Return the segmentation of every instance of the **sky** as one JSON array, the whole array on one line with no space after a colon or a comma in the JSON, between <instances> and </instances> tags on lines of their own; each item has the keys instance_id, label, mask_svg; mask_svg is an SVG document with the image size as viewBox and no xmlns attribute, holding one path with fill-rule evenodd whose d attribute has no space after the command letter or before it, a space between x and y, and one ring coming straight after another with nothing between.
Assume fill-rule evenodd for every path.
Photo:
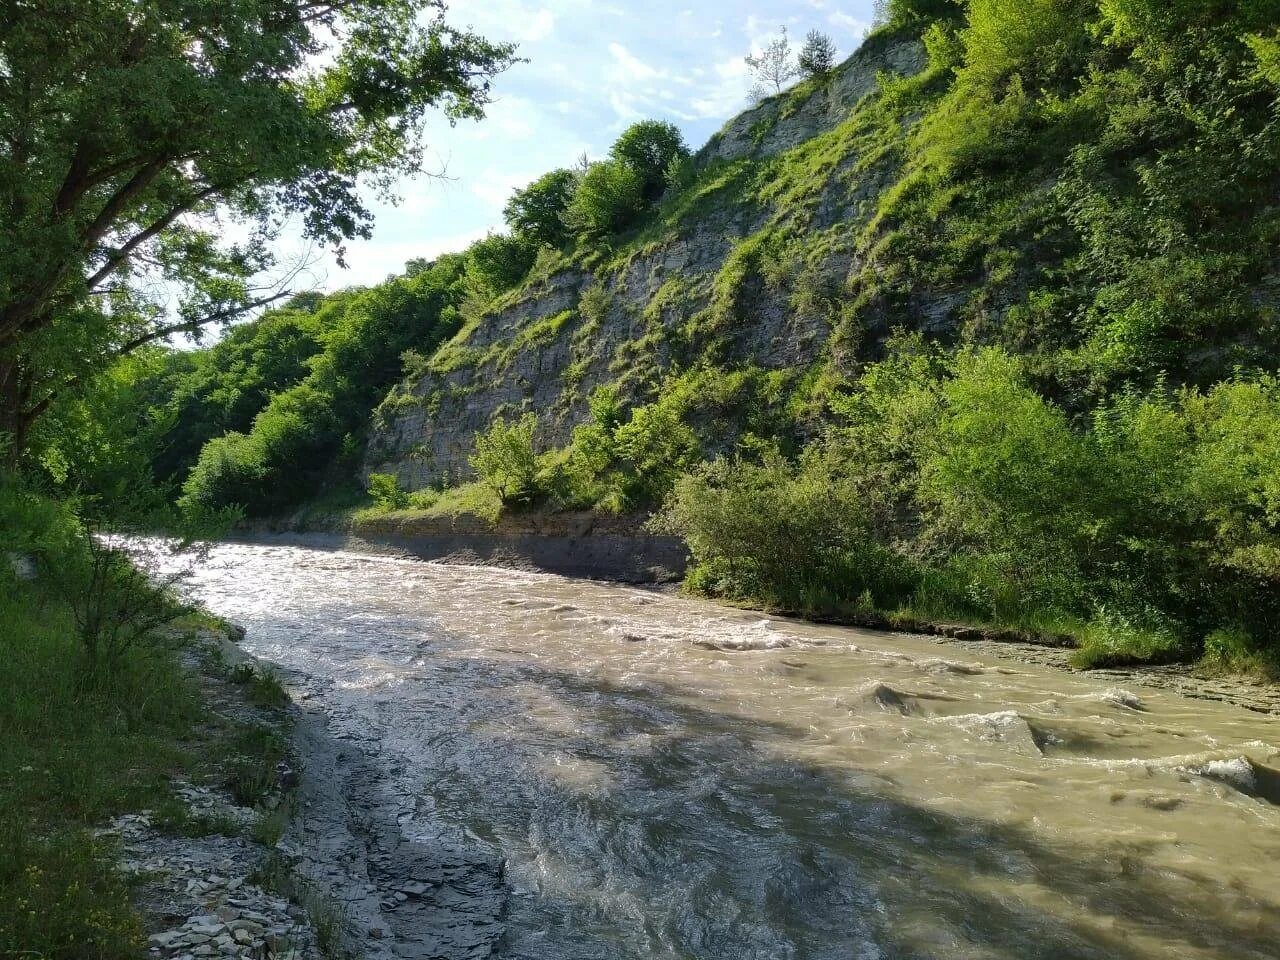
<instances>
[{"instance_id":1,"label":"sky","mask_svg":"<svg viewBox=\"0 0 1280 960\"><path fill-rule=\"evenodd\" d=\"M453 0L445 19L454 26L468 26L490 40L516 42L524 59L495 80L493 104L482 122L464 121L454 128L437 116L426 124L425 174L399 182L395 206L371 198L376 219L372 238L348 245L345 270L324 252L308 273L316 288L329 290L378 282L399 271L407 260L460 249L502 225L502 209L512 191L554 168L572 165L584 152L594 160L603 156L619 133L637 119L656 118L677 123L693 150L749 103L750 78L743 58L785 27L795 44L812 28L825 32L836 42L841 60L857 47L870 24L872 0L743 0L642 0Z\"/></svg>"}]
</instances>

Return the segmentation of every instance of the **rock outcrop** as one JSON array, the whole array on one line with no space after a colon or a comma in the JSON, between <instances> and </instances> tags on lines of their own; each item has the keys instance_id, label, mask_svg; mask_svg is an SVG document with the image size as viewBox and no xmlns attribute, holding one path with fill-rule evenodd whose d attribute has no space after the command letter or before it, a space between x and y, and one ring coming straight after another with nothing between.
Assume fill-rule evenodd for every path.
<instances>
[{"instance_id":1,"label":"rock outcrop","mask_svg":"<svg viewBox=\"0 0 1280 960\"><path fill-rule=\"evenodd\" d=\"M891 40L864 45L824 84L811 83L760 103L729 122L695 157L698 186L664 208L664 224L626 242L607 262L589 265L564 260L470 323L430 361L424 374L396 389L375 418L364 471L393 473L407 490L469 478L474 435L498 417L534 410L539 418L538 442L544 449L567 444L573 428L588 417L587 400L596 387L613 382L629 404L649 400L664 374L691 355L707 356L709 338L716 338L715 352L728 361L767 369L804 369L822 355L834 327L831 310L795 308L798 282L812 294L844 283L852 267L852 238L874 214L876 196L893 180L893 160L860 154L856 137L837 136L883 73L910 74L923 68L926 56L918 40ZM784 226L788 232L822 240L806 251L797 282L766 283L752 270L738 271L735 287L724 276L769 243L771 231ZM778 197L742 184L772 162L806 170L805 188Z\"/></svg>"}]
</instances>

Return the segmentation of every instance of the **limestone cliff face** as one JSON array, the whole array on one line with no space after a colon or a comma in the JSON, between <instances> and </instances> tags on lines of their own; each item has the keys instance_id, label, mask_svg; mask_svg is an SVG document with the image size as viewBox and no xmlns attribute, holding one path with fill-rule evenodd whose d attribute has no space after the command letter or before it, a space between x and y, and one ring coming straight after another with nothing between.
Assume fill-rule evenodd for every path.
<instances>
[{"instance_id":1,"label":"limestone cliff face","mask_svg":"<svg viewBox=\"0 0 1280 960\"><path fill-rule=\"evenodd\" d=\"M910 74L922 69L926 58L919 42L906 40L860 49L825 84L772 98L732 119L696 156L697 181L659 228L650 230L590 266L562 260L503 302L474 319L413 378L393 392L375 418L364 471L394 473L406 489L469 478L474 436L496 417L536 412L542 448L564 445L587 414L587 399L600 384L616 383L629 403L650 401L662 375L700 351L714 349L719 363L751 364L766 369L807 367L827 348L833 325L832 310L811 307L823 290L842 284L850 273L853 247L841 239L855 235L873 214L877 195L893 179L892 161L861 155L855 138L832 139L884 72ZM780 225L794 235L830 238L807 252L794 271L811 295L800 304L794 282L770 282L756 270L741 270L741 283L729 291L723 279ZM737 189L746 173L794 159L811 171L808 188L775 196Z\"/></svg>"}]
</instances>

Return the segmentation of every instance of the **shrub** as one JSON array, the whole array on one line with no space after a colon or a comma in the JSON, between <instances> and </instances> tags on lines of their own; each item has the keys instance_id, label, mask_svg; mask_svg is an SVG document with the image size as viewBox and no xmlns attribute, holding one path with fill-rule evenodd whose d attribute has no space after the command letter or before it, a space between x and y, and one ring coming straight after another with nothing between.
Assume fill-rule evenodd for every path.
<instances>
[{"instance_id":1,"label":"shrub","mask_svg":"<svg viewBox=\"0 0 1280 960\"><path fill-rule=\"evenodd\" d=\"M641 174L628 164L617 161L603 161L591 165L582 176L565 217L566 222L580 237L596 240L621 231L634 223L644 208L644 180Z\"/></svg>"},{"instance_id":2,"label":"shrub","mask_svg":"<svg viewBox=\"0 0 1280 960\"><path fill-rule=\"evenodd\" d=\"M511 424L501 417L497 418L486 431L476 434L475 451L469 461L483 482L487 485L507 504L527 502L536 495L538 464L533 441L538 419L531 412Z\"/></svg>"},{"instance_id":3,"label":"shrub","mask_svg":"<svg viewBox=\"0 0 1280 960\"><path fill-rule=\"evenodd\" d=\"M181 602L173 589L191 573L191 562L179 563L173 561L178 549L164 544L140 546L126 554L127 540L92 528L85 528L75 548L57 556L41 556L41 576L72 612L76 635L86 655L90 674L114 670L137 644L154 639L156 629L170 623L192 610L189 604Z\"/></svg>"},{"instance_id":4,"label":"shrub","mask_svg":"<svg viewBox=\"0 0 1280 960\"><path fill-rule=\"evenodd\" d=\"M391 474L370 473L368 479L368 494L373 497L378 507L386 511L406 509L410 504L410 495L400 488L397 477Z\"/></svg>"},{"instance_id":5,"label":"shrub","mask_svg":"<svg viewBox=\"0 0 1280 960\"><path fill-rule=\"evenodd\" d=\"M558 169L547 173L524 188L515 191L504 209L504 219L514 234L525 237L535 242L557 247L562 246L570 240L571 234L565 223L565 216L573 197L577 182L577 175L569 169Z\"/></svg>"},{"instance_id":6,"label":"shrub","mask_svg":"<svg viewBox=\"0 0 1280 960\"><path fill-rule=\"evenodd\" d=\"M696 434L684 421L675 405L659 402L634 409L628 422L617 427L614 432L614 446L617 458L622 461L629 475L627 490L630 499L641 501L660 501L681 473L690 468L698 461L701 451Z\"/></svg>"},{"instance_id":7,"label":"shrub","mask_svg":"<svg viewBox=\"0 0 1280 960\"><path fill-rule=\"evenodd\" d=\"M486 296L492 296L505 291L519 284L525 278L533 264L537 251L536 245L522 235L492 233L474 243L467 249L467 273L473 289Z\"/></svg>"},{"instance_id":8,"label":"shrub","mask_svg":"<svg viewBox=\"0 0 1280 960\"><path fill-rule=\"evenodd\" d=\"M916 582L910 564L877 540L871 511L852 487L842 482L823 460L811 456L796 468L775 454L758 464L721 458L678 480L656 527L683 535L696 562L690 586L722 597L760 599L773 606L804 611L850 605L893 605L906 595Z\"/></svg>"},{"instance_id":9,"label":"shrub","mask_svg":"<svg viewBox=\"0 0 1280 960\"><path fill-rule=\"evenodd\" d=\"M920 496L940 526L953 540L980 545L985 555L984 582L974 586L985 594L993 610L1008 615L1023 607L1072 607L1080 598L1081 559L1089 549L1094 522L1106 507L1106 487L1091 448L1070 426L1064 413L1023 384L1019 362L997 350L959 357L954 374L942 387L942 417L914 441L919 448Z\"/></svg>"},{"instance_id":10,"label":"shrub","mask_svg":"<svg viewBox=\"0 0 1280 960\"><path fill-rule=\"evenodd\" d=\"M276 395L266 409L256 417L251 434L228 434L207 444L184 485L180 504L187 509L203 508L213 510L236 503L259 515L295 502L311 485L313 476L328 465L330 455L339 447L342 437L334 396L307 381Z\"/></svg>"},{"instance_id":11,"label":"shrub","mask_svg":"<svg viewBox=\"0 0 1280 960\"><path fill-rule=\"evenodd\" d=\"M231 504L250 504L255 501L267 473L261 446L246 434L233 432L209 441L201 451L194 467L184 484L179 504L186 511L202 508L209 509Z\"/></svg>"}]
</instances>

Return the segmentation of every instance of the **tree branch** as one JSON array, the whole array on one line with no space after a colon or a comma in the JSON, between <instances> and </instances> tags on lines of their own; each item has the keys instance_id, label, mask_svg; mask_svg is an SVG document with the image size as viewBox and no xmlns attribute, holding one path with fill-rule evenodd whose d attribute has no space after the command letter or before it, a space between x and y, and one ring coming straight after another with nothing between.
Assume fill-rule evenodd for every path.
<instances>
[{"instance_id":1,"label":"tree branch","mask_svg":"<svg viewBox=\"0 0 1280 960\"><path fill-rule=\"evenodd\" d=\"M160 173L168 161L163 157L150 160L116 191L107 201L99 213L89 225L80 232L80 239L83 247L87 250L100 240L110 228L112 224L124 211L129 203L141 193Z\"/></svg>"},{"instance_id":2,"label":"tree branch","mask_svg":"<svg viewBox=\"0 0 1280 960\"><path fill-rule=\"evenodd\" d=\"M201 202L225 188L217 186L210 186L170 209L167 213L127 241L108 256L103 266L86 280L89 289L93 290L126 262L136 249L157 235L173 223L178 217L192 209Z\"/></svg>"},{"instance_id":3,"label":"tree branch","mask_svg":"<svg viewBox=\"0 0 1280 960\"><path fill-rule=\"evenodd\" d=\"M228 321L250 311L267 305L292 295L293 291L283 290L242 304L238 304L207 315L199 319L164 325L156 328L114 349L110 355L114 357L121 357L147 344L176 333L193 331L212 324Z\"/></svg>"},{"instance_id":4,"label":"tree branch","mask_svg":"<svg viewBox=\"0 0 1280 960\"><path fill-rule=\"evenodd\" d=\"M162 325L119 346L108 353L108 359L122 357L149 343L162 339L175 333L190 332L211 324L230 320L250 311L267 305L292 295L291 290L282 290L270 295L218 311L196 320ZM29 423L45 412L58 396L85 380L83 374L76 374L67 378L58 386L51 388L43 398L32 406L20 409L19 415ZM25 395L30 396L32 390L29 386Z\"/></svg>"}]
</instances>

